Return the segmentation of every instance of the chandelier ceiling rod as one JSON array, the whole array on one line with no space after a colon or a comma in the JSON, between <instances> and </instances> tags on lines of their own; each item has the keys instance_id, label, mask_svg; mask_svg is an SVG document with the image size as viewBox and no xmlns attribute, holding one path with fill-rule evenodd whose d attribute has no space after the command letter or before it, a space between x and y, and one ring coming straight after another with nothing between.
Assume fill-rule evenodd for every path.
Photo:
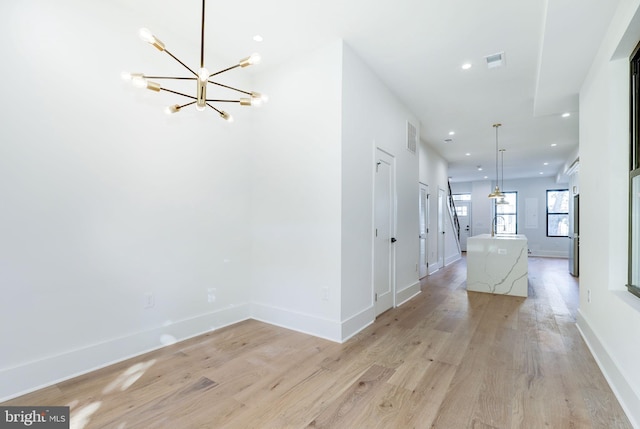
<instances>
[{"instance_id":1,"label":"chandelier ceiling rod","mask_svg":"<svg viewBox=\"0 0 640 429\"><path fill-rule=\"evenodd\" d=\"M201 30L201 39L200 60L200 68L204 68L204 47L205 25L205 0L202 0L202 9Z\"/></svg>"}]
</instances>

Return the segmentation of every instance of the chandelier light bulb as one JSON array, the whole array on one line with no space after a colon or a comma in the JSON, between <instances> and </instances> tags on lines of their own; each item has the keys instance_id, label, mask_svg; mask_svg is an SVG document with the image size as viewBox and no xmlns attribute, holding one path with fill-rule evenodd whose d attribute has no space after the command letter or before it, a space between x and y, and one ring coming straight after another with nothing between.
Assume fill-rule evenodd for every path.
<instances>
[{"instance_id":1,"label":"chandelier light bulb","mask_svg":"<svg viewBox=\"0 0 640 429\"><path fill-rule=\"evenodd\" d=\"M233 122L234 120L233 116L232 116L228 113L224 111L221 111L220 114L220 116L224 119L229 122Z\"/></svg>"},{"instance_id":2,"label":"chandelier light bulb","mask_svg":"<svg viewBox=\"0 0 640 429\"><path fill-rule=\"evenodd\" d=\"M249 61L251 65L258 64L259 62L260 64L261 58L260 54L256 53L254 53L249 57Z\"/></svg>"},{"instance_id":3,"label":"chandelier light bulb","mask_svg":"<svg viewBox=\"0 0 640 429\"><path fill-rule=\"evenodd\" d=\"M147 82L145 78L141 75L135 76L132 75L131 80L132 83L135 87L140 88L146 88L147 84Z\"/></svg>"},{"instance_id":4,"label":"chandelier light bulb","mask_svg":"<svg viewBox=\"0 0 640 429\"><path fill-rule=\"evenodd\" d=\"M139 31L139 37L144 41L148 43L153 44L155 40L155 38L149 29L145 28L141 28Z\"/></svg>"},{"instance_id":5,"label":"chandelier light bulb","mask_svg":"<svg viewBox=\"0 0 640 429\"><path fill-rule=\"evenodd\" d=\"M196 110L199 111L204 111L206 108L206 104L202 105L201 105L197 103L194 105L196 106Z\"/></svg>"},{"instance_id":6,"label":"chandelier light bulb","mask_svg":"<svg viewBox=\"0 0 640 429\"><path fill-rule=\"evenodd\" d=\"M175 105L167 106L165 109L165 113L169 115L177 112L180 111L181 107L177 104Z\"/></svg>"},{"instance_id":7,"label":"chandelier light bulb","mask_svg":"<svg viewBox=\"0 0 640 429\"><path fill-rule=\"evenodd\" d=\"M245 67L259 63L261 61L261 57L258 53L254 53L248 57L244 58L239 61L239 65L244 68Z\"/></svg>"},{"instance_id":8,"label":"chandelier light bulb","mask_svg":"<svg viewBox=\"0 0 640 429\"><path fill-rule=\"evenodd\" d=\"M259 104L268 102L268 97L266 94L262 94L258 92L251 92L251 98L255 100L259 100Z\"/></svg>"}]
</instances>

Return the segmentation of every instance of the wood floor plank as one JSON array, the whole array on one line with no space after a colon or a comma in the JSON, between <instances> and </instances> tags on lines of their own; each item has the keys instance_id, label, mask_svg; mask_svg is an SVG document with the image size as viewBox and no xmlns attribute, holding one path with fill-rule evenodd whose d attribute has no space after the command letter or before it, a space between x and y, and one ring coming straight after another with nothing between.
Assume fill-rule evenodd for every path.
<instances>
[{"instance_id":1,"label":"wood floor plank","mask_svg":"<svg viewBox=\"0 0 640 429\"><path fill-rule=\"evenodd\" d=\"M354 383L339 397L334 400L327 409L309 423L308 428L319 428L358 427L355 423L361 416L368 403L385 382L393 375L393 369L377 365L373 365Z\"/></svg>"}]
</instances>

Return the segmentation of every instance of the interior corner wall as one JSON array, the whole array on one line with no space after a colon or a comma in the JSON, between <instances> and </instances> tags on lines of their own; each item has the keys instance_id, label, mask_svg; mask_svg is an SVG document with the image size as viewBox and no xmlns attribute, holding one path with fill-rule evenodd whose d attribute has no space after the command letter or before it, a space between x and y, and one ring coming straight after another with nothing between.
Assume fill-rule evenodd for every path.
<instances>
[{"instance_id":1,"label":"interior corner wall","mask_svg":"<svg viewBox=\"0 0 640 429\"><path fill-rule=\"evenodd\" d=\"M419 126L415 117L379 79L346 43L343 50L342 121L342 297L342 319L344 326L343 337L348 337L373 320L375 316L373 309L373 212L375 157L376 147L380 148L393 156L395 161L397 199L396 216L395 272L396 280L396 305L419 293L418 270L418 156L406 149L407 121Z\"/></svg>"},{"instance_id":2,"label":"interior corner wall","mask_svg":"<svg viewBox=\"0 0 640 429\"><path fill-rule=\"evenodd\" d=\"M234 128L210 112L185 111L168 118L162 108L176 99L171 96L132 88L120 79L121 70L160 56L146 44L136 43L135 30L142 21L113 4L79 1L10 0L0 3L0 25L7 34L0 41L3 70L0 88L6 108L0 130L0 193L3 207L0 213L0 281L3 295L0 304L0 400L46 385L249 317L247 261L250 250L250 172L247 151L247 133L241 113Z\"/></svg>"},{"instance_id":3,"label":"interior corner wall","mask_svg":"<svg viewBox=\"0 0 640 429\"><path fill-rule=\"evenodd\" d=\"M438 190L441 189L447 192L448 186L448 164L444 158L431 146L426 142L420 139L419 152L419 182L428 186L429 194L429 225L427 225L430 232L427 239L429 274L442 267L438 259L437 250L437 231L438 207Z\"/></svg>"},{"instance_id":4,"label":"interior corner wall","mask_svg":"<svg viewBox=\"0 0 640 429\"><path fill-rule=\"evenodd\" d=\"M638 22L640 1L622 1L580 92L580 306L578 316L578 327L634 426L640 428L640 343L637 339L640 322L640 300L626 291L628 223L629 89L629 56L633 47L626 49L626 58L611 59L621 40L631 36L636 44L640 37L639 27L630 23Z\"/></svg>"},{"instance_id":5,"label":"interior corner wall","mask_svg":"<svg viewBox=\"0 0 640 429\"><path fill-rule=\"evenodd\" d=\"M342 41L336 40L327 45L256 76L256 87L270 95L270 101L255 117L253 133L250 146L252 157L251 172L252 204L251 233L252 237L251 274L252 316L256 319L337 341L341 339L340 313L341 293L341 155Z\"/></svg>"}]
</instances>

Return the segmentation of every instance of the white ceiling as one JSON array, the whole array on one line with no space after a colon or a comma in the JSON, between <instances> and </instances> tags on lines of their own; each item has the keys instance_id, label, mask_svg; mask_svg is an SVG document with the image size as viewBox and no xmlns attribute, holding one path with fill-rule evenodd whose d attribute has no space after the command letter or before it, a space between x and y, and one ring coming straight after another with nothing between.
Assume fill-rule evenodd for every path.
<instances>
[{"instance_id":1,"label":"white ceiling","mask_svg":"<svg viewBox=\"0 0 640 429\"><path fill-rule=\"evenodd\" d=\"M454 182L495 178L495 131L492 124L500 121L499 146L504 149L504 179L549 176L556 176L578 147L578 92L615 10L620 0L397 0L393 1L369 0L275 0L267 1L251 0L217 1L208 0L206 8L206 58L214 56L236 60L258 50L264 59L254 72L294 58L337 37L343 38L421 121L421 137L449 161L449 174ZM194 45L193 62L198 63L201 7L200 0L116 0L168 46L176 39ZM488 70L484 56L504 51L506 66ZM252 40L254 33L264 37L260 44ZM460 68L465 61L473 65L468 71ZM563 112L571 112L569 119L560 117Z\"/></svg>"}]
</instances>

